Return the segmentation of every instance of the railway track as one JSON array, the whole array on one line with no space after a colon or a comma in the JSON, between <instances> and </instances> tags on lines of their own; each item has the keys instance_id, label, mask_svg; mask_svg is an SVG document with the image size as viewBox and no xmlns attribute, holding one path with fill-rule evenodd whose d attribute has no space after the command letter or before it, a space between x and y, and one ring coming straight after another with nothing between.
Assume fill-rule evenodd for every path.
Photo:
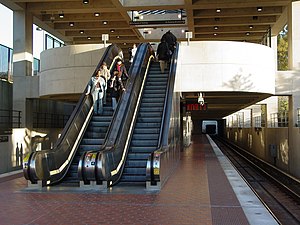
<instances>
[{"instance_id":1,"label":"railway track","mask_svg":"<svg viewBox=\"0 0 300 225\"><path fill-rule=\"evenodd\" d=\"M300 225L300 182L296 179L273 166L261 160L245 151L239 147L223 139L212 137L215 142L223 153L223 154L227 156L232 163L248 183L249 185L274 216L281 225Z\"/></svg>"}]
</instances>

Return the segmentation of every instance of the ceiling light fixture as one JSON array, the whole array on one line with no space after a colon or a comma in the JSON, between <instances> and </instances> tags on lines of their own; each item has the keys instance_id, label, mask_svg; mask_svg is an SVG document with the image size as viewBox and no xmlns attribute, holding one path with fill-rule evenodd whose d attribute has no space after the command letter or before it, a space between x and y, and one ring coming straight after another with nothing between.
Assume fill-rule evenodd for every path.
<instances>
[{"instance_id":1,"label":"ceiling light fixture","mask_svg":"<svg viewBox=\"0 0 300 225\"><path fill-rule=\"evenodd\" d=\"M220 13L221 11L221 9L216 9L216 13Z\"/></svg>"},{"instance_id":2,"label":"ceiling light fixture","mask_svg":"<svg viewBox=\"0 0 300 225\"><path fill-rule=\"evenodd\" d=\"M121 36L116 36L117 39L121 38L119 37Z\"/></svg>"},{"instance_id":3,"label":"ceiling light fixture","mask_svg":"<svg viewBox=\"0 0 300 225\"><path fill-rule=\"evenodd\" d=\"M246 35L249 36L250 34L250 32L246 32Z\"/></svg>"},{"instance_id":4,"label":"ceiling light fixture","mask_svg":"<svg viewBox=\"0 0 300 225\"><path fill-rule=\"evenodd\" d=\"M113 33L115 32L115 29L110 29L110 32Z\"/></svg>"},{"instance_id":5,"label":"ceiling light fixture","mask_svg":"<svg viewBox=\"0 0 300 225\"><path fill-rule=\"evenodd\" d=\"M64 13L60 13L59 16L59 18L62 18L60 19L64 18Z\"/></svg>"},{"instance_id":6,"label":"ceiling light fixture","mask_svg":"<svg viewBox=\"0 0 300 225\"><path fill-rule=\"evenodd\" d=\"M80 32L80 34L84 34L84 30L80 30L79 34Z\"/></svg>"},{"instance_id":7,"label":"ceiling light fixture","mask_svg":"<svg viewBox=\"0 0 300 225\"><path fill-rule=\"evenodd\" d=\"M214 30L218 30L220 28L218 26L214 26Z\"/></svg>"},{"instance_id":8,"label":"ceiling light fixture","mask_svg":"<svg viewBox=\"0 0 300 225\"><path fill-rule=\"evenodd\" d=\"M217 36L217 33L214 33L214 36Z\"/></svg>"},{"instance_id":9,"label":"ceiling light fixture","mask_svg":"<svg viewBox=\"0 0 300 225\"><path fill-rule=\"evenodd\" d=\"M264 9L261 7L257 7L257 11L260 12Z\"/></svg>"},{"instance_id":10,"label":"ceiling light fixture","mask_svg":"<svg viewBox=\"0 0 300 225\"><path fill-rule=\"evenodd\" d=\"M69 22L69 26L72 27L74 26L74 22Z\"/></svg>"},{"instance_id":11,"label":"ceiling light fixture","mask_svg":"<svg viewBox=\"0 0 300 225\"><path fill-rule=\"evenodd\" d=\"M253 29L253 25L249 25L249 28L252 29Z\"/></svg>"},{"instance_id":12,"label":"ceiling light fixture","mask_svg":"<svg viewBox=\"0 0 300 225\"><path fill-rule=\"evenodd\" d=\"M87 37L88 40L92 40L91 39L90 35L89 37Z\"/></svg>"},{"instance_id":13,"label":"ceiling light fixture","mask_svg":"<svg viewBox=\"0 0 300 225\"><path fill-rule=\"evenodd\" d=\"M95 17L99 17L100 15L100 13L99 12L95 12L94 15Z\"/></svg>"},{"instance_id":14,"label":"ceiling light fixture","mask_svg":"<svg viewBox=\"0 0 300 225\"><path fill-rule=\"evenodd\" d=\"M88 4L89 2L89 0L83 0L83 4Z\"/></svg>"},{"instance_id":15,"label":"ceiling light fixture","mask_svg":"<svg viewBox=\"0 0 300 225\"><path fill-rule=\"evenodd\" d=\"M103 25L107 25L108 23L108 21L103 21Z\"/></svg>"}]
</instances>

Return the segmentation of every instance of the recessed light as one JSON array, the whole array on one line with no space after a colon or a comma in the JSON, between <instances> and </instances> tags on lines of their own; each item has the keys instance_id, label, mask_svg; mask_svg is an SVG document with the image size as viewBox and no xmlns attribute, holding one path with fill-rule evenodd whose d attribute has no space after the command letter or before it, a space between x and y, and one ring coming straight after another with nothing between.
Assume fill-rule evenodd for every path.
<instances>
[{"instance_id":1,"label":"recessed light","mask_svg":"<svg viewBox=\"0 0 300 225\"><path fill-rule=\"evenodd\" d=\"M92 39L90 38L92 37L87 37L88 40Z\"/></svg>"},{"instance_id":2,"label":"recessed light","mask_svg":"<svg viewBox=\"0 0 300 225\"><path fill-rule=\"evenodd\" d=\"M246 35L249 36L250 34L250 32L246 32Z\"/></svg>"},{"instance_id":3,"label":"recessed light","mask_svg":"<svg viewBox=\"0 0 300 225\"><path fill-rule=\"evenodd\" d=\"M103 25L107 25L108 23L108 21L103 21Z\"/></svg>"},{"instance_id":4,"label":"recessed light","mask_svg":"<svg viewBox=\"0 0 300 225\"><path fill-rule=\"evenodd\" d=\"M116 36L117 39L121 38L119 37L121 36Z\"/></svg>"},{"instance_id":5,"label":"recessed light","mask_svg":"<svg viewBox=\"0 0 300 225\"><path fill-rule=\"evenodd\" d=\"M69 26L73 27L74 26L74 22L69 22Z\"/></svg>"},{"instance_id":6,"label":"recessed light","mask_svg":"<svg viewBox=\"0 0 300 225\"><path fill-rule=\"evenodd\" d=\"M217 33L214 33L214 36L217 36Z\"/></svg>"},{"instance_id":7,"label":"recessed light","mask_svg":"<svg viewBox=\"0 0 300 225\"><path fill-rule=\"evenodd\" d=\"M220 13L221 11L221 9L216 9L216 13Z\"/></svg>"},{"instance_id":8,"label":"recessed light","mask_svg":"<svg viewBox=\"0 0 300 225\"><path fill-rule=\"evenodd\" d=\"M59 18L62 18L60 19L64 18L64 13L60 13L59 16Z\"/></svg>"},{"instance_id":9,"label":"recessed light","mask_svg":"<svg viewBox=\"0 0 300 225\"><path fill-rule=\"evenodd\" d=\"M218 26L214 26L214 30L218 30L220 28Z\"/></svg>"},{"instance_id":10,"label":"recessed light","mask_svg":"<svg viewBox=\"0 0 300 225\"><path fill-rule=\"evenodd\" d=\"M261 7L257 7L257 11L260 12L264 9Z\"/></svg>"},{"instance_id":11,"label":"recessed light","mask_svg":"<svg viewBox=\"0 0 300 225\"><path fill-rule=\"evenodd\" d=\"M115 29L110 29L110 32L113 33L115 32Z\"/></svg>"},{"instance_id":12,"label":"recessed light","mask_svg":"<svg viewBox=\"0 0 300 225\"><path fill-rule=\"evenodd\" d=\"M249 28L252 29L253 29L253 25L249 25Z\"/></svg>"},{"instance_id":13,"label":"recessed light","mask_svg":"<svg viewBox=\"0 0 300 225\"><path fill-rule=\"evenodd\" d=\"M100 15L100 13L99 12L95 12L94 15L95 17L99 17Z\"/></svg>"},{"instance_id":14,"label":"recessed light","mask_svg":"<svg viewBox=\"0 0 300 225\"><path fill-rule=\"evenodd\" d=\"M84 30L80 30L79 34L80 32L80 34L84 34Z\"/></svg>"},{"instance_id":15,"label":"recessed light","mask_svg":"<svg viewBox=\"0 0 300 225\"><path fill-rule=\"evenodd\" d=\"M89 2L89 0L83 0L83 4L88 4Z\"/></svg>"}]
</instances>

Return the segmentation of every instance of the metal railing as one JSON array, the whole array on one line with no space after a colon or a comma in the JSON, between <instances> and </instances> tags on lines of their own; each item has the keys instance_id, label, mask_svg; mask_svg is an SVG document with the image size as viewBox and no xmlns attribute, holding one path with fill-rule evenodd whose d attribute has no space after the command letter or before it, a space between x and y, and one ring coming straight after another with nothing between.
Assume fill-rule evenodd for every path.
<instances>
[{"instance_id":1,"label":"metal railing","mask_svg":"<svg viewBox=\"0 0 300 225\"><path fill-rule=\"evenodd\" d=\"M0 130L5 129L20 128L21 126L21 111L14 110L0 109Z\"/></svg>"},{"instance_id":2,"label":"metal railing","mask_svg":"<svg viewBox=\"0 0 300 225\"><path fill-rule=\"evenodd\" d=\"M34 112L33 115L33 128L64 128L67 122L71 115L52 113L48 113Z\"/></svg>"}]
</instances>

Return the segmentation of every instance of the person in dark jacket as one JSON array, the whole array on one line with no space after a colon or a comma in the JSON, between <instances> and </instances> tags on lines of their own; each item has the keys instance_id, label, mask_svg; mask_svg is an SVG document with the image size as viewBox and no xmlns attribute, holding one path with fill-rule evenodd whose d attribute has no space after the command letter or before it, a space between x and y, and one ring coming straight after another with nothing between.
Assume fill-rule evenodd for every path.
<instances>
[{"instance_id":1,"label":"person in dark jacket","mask_svg":"<svg viewBox=\"0 0 300 225\"><path fill-rule=\"evenodd\" d=\"M160 63L160 68L162 73L164 73L164 71L167 66L167 64L170 58L170 52L169 47L165 39L162 38L161 42L158 46L157 51L157 57Z\"/></svg>"},{"instance_id":2,"label":"person in dark jacket","mask_svg":"<svg viewBox=\"0 0 300 225\"><path fill-rule=\"evenodd\" d=\"M118 70L120 75L121 75L122 80L126 80L130 77L129 76L127 72L127 70L121 59L118 59L117 62L116 66L116 70Z\"/></svg>"},{"instance_id":3,"label":"person in dark jacket","mask_svg":"<svg viewBox=\"0 0 300 225\"><path fill-rule=\"evenodd\" d=\"M172 53L172 55L174 51L176 46L177 40L176 36L169 30L170 31L168 31L162 36L161 40L164 39L165 39L165 40L168 44L169 45L169 49L170 49Z\"/></svg>"},{"instance_id":4,"label":"person in dark jacket","mask_svg":"<svg viewBox=\"0 0 300 225\"><path fill-rule=\"evenodd\" d=\"M114 71L113 75L109 81L108 86L110 90L110 93L112 101L112 109L115 110L117 106L117 101L119 98L122 92L126 91L125 90L123 83L121 79L118 75L119 75L119 71L115 70L117 71Z\"/></svg>"}]
</instances>

